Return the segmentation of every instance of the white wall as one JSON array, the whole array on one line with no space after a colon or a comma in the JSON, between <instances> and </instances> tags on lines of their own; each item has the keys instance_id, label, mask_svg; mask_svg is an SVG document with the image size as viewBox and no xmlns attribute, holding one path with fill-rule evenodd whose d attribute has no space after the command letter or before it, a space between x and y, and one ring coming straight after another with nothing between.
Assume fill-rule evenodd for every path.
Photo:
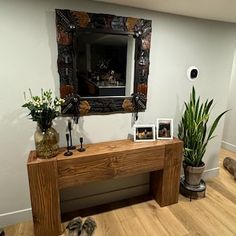
<instances>
[{"instance_id":1,"label":"white wall","mask_svg":"<svg viewBox=\"0 0 236 236\"><path fill-rule=\"evenodd\" d=\"M153 28L151 52L151 61L149 83L147 111L139 115L139 123L155 123L157 117L173 117L175 125L175 135L177 126L183 107L183 101L187 100L193 83L186 79L186 71L189 66L196 65L200 70L200 77L195 83L196 91L203 97L215 98L216 105L212 114L218 113L226 109L227 91L229 84L234 53L234 48L236 25L201 20L190 18L152 12L133 8L121 7L82 0L73 1L67 0L55 1L0 0L0 79L1 83L0 92L0 131L1 135L0 146L0 225L11 224L29 217L30 200L29 196L26 163L29 150L34 149L33 136L35 124L26 118L27 111L22 108L23 100L23 92L30 88L35 94L40 92L40 88L52 89L59 95L59 83L56 64L57 54L55 23L55 8L64 8L92 12L113 14L151 19ZM86 143L108 140L125 139L132 130L132 114L114 114L113 115L95 116L84 117L79 120L79 126L74 129L84 136ZM144 184L132 192L112 195L112 199L116 199L137 194L137 192L146 191L148 176L144 175L124 180L107 182L104 188L104 183L91 186L80 193L76 190L62 193L64 201L78 195L89 195L94 192L99 192L101 188L105 192L109 189L118 189L130 185ZM218 161L216 157L219 149L222 133L223 123L222 121L217 131L218 136L211 143L205 157L208 170L212 170L213 175L217 173ZM66 119L61 118L54 123L61 136L61 145L65 145L64 135ZM64 204L65 211L68 208Z\"/></svg>"},{"instance_id":2,"label":"white wall","mask_svg":"<svg viewBox=\"0 0 236 236\"><path fill-rule=\"evenodd\" d=\"M235 51L233 65L231 77L231 80L229 88L228 97L228 105L227 109L231 110L227 113L225 120L222 144L222 147L232 151L236 152L236 128L235 124L236 118L236 73L236 48L235 46Z\"/></svg>"}]
</instances>

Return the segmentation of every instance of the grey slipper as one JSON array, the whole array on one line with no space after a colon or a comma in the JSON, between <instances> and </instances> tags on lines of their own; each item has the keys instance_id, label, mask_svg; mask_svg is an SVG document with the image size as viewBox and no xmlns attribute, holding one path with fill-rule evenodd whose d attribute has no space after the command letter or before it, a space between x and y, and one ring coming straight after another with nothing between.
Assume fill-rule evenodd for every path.
<instances>
[{"instance_id":1,"label":"grey slipper","mask_svg":"<svg viewBox=\"0 0 236 236\"><path fill-rule=\"evenodd\" d=\"M81 236L92 236L92 235L94 232L96 227L97 227L96 223L94 219L90 217L88 217L84 222L82 226Z\"/></svg>"},{"instance_id":2,"label":"grey slipper","mask_svg":"<svg viewBox=\"0 0 236 236\"><path fill-rule=\"evenodd\" d=\"M81 217L77 217L73 219L68 223L68 224L66 228L69 230L71 236L73 235L74 236L79 236L81 234L82 224L82 219Z\"/></svg>"}]
</instances>

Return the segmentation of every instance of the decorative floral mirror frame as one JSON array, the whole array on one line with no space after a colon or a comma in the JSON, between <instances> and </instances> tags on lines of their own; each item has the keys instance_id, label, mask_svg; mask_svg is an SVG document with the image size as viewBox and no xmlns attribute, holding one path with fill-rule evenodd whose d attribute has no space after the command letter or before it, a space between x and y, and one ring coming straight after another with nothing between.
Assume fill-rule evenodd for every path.
<instances>
[{"instance_id":1,"label":"decorative floral mirror frame","mask_svg":"<svg viewBox=\"0 0 236 236\"><path fill-rule=\"evenodd\" d=\"M98 114L124 112L134 112L145 111L146 108L148 83L149 67L150 62L149 60L151 37L151 21L142 19L104 14L99 14L61 9L56 9L57 45L58 43L58 58L57 62L60 81L60 89L61 97L65 98L66 102L62 110L63 113L69 115L73 115L77 117L89 114ZM134 90L130 96L115 96L97 97L81 97L77 94L75 94L77 83L77 71L75 62L76 58L76 48L75 44L76 38L76 34L82 31L97 32L101 33L134 35L135 41Z\"/></svg>"}]
</instances>

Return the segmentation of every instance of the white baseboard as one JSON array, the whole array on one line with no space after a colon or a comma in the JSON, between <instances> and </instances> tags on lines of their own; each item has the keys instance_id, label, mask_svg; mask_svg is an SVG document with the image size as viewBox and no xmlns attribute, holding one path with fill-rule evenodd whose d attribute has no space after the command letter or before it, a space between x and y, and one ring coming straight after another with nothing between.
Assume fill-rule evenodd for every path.
<instances>
[{"instance_id":1,"label":"white baseboard","mask_svg":"<svg viewBox=\"0 0 236 236\"><path fill-rule=\"evenodd\" d=\"M216 168L214 168L206 170L203 172L203 179L206 180L210 179L211 178L215 177L219 175L219 169L221 168L218 167Z\"/></svg>"},{"instance_id":2,"label":"white baseboard","mask_svg":"<svg viewBox=\"0 0 236 236\"><path fill-rule=\"evenodd\" d=\"M222 148L223 148L230 151L235 152L236 152L236 145L229 143L225 141L222 141L222 146L221 144Z\"/></svg>"},{"instance_id":3,"label":"white baseboard","mask_svg":"<svg viewBox=\"0 0 236 236\"><path fill-rule=\"evenodd\" d=\"M31 208L26 208L28 209L24 209L16 211L0 214L0 227L4 227L8 225L16 224L22 222L30 220L32 220L32 212Z\"/></svg>"}]
</instances>

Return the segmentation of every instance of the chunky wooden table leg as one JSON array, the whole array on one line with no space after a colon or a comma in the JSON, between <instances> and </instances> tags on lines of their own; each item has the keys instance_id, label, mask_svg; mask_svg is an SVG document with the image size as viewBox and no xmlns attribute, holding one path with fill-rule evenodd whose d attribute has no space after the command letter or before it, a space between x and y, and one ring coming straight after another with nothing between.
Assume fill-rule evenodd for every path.
<instances>
[{"instance_id":1,"label":"chunky wooden table leg","mask_svg":"<svg viewBox=\"0 0 236 236\"><path fill-rule=\"evenodd\" d=\"M60 204L60 199L57 178L57 162L56 158L45 160L35 159L27 162L28 171L29 181L31 200L34 228L35 236L56 236L62 233L61 219Z\"/></svg>"},{"instance_id":2,"label":"chunky wooden table leg","mask_svg":"<svg viewBox=\"0 0 236 236\"><path fill-rule=\"evenodd\" d=\"M155 199L159 204L161 207L176 203L178 202L179 189L180 181L180 172L182 160L182 152L183 148L182 143L175 143L173 144L166 144L165 147L165 153L164 166L163 170L162 170L151 172L150 177L150 189L151 193Z\"/></svg>"}]
</instances>

